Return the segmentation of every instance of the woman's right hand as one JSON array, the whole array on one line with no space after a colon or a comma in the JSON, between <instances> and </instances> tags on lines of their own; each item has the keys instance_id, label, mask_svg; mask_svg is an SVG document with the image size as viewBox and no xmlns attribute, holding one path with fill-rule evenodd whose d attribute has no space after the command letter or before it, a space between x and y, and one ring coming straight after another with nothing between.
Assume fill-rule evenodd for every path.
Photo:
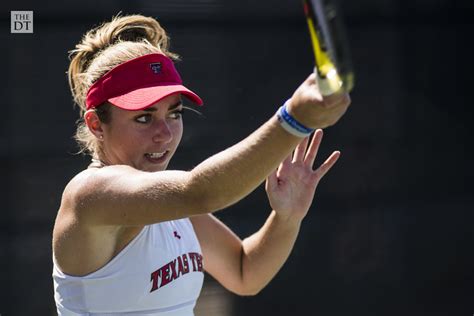
<instances>
[{"instance_id":1,"label":"woman's right hand","mask_svg":"<svg viewBox=\"0 0 474 316\"><path fill-rule=\"evenodd\" d=\"M315 74L313 73L299 86L287 104L287 112L304 125L311 128L324 128L335 124L342 116L346 111L351 102L349 94L341 92L328 96L323 97L319 90Z\"/></svg>"}]
</instances>

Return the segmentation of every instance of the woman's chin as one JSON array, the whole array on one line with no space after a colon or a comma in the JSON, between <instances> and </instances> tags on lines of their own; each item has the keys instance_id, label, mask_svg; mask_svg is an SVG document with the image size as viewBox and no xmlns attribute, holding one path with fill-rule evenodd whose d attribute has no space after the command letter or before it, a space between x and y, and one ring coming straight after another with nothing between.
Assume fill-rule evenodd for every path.
<instances>
[{"instance_id":1,"label":"woman's chin","mask_svg":"<svg viewBox=\"0 0 474 316\"><path fill-rule=\"evenodd\" d=\"M165 163L159 164L147 164L143 166L140 168L142 171L151 172L155 172L167 170L168 162Z\"/></svg>"}]
</instances>

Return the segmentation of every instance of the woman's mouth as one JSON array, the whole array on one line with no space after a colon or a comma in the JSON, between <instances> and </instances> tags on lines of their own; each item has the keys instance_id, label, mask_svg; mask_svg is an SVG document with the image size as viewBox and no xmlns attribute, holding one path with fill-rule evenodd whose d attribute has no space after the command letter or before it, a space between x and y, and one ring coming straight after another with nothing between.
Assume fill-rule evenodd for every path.
<instances>
[{"instance_id":1,"label":"woman's mouth","mask_svg":"<svg viewBox=\"0 0 474 316\"><path fill-rule=\"evenodd\" d=\"M169 152L169 151L165 150L167 151L159 152L147 153L144 155L147 160L152 163L155 164L163 163L167 159Z\"/></svg>"}]
</instances>

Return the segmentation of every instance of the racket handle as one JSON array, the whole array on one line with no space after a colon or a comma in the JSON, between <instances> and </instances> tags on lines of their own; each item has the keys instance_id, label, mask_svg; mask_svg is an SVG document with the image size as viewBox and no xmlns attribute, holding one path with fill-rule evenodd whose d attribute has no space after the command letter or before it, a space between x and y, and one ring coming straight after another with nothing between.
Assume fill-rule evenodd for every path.
<instances>
[{"instance_id":1,"label":"racket handle","mask_svg":"<svg viewBox=\"0 0 474 316\"><path fill-rule=\"evenodd\" d=\"M315 66L314 70L321 95L326 96L331 95L340 91L350 92L354 85L354 76L349 49L344 27L338 6L338 0L304 0L303 4L314 54L315 56Z\"/></svg>"},{"instance_id":2,"label":"racket handle","mask_svg":"<svg viewBox=\"0 0 474 316\"><path fill-rule=\"evenodd\" d=\"M327 76L322 76L320 72L317 67L314 67L314 71L319 90L322 96L328 96L334 94L338 92L342 89L343 83L342 79L338 73L336 68L332 68L326 75Z\"/></svg>"}]
</instances>

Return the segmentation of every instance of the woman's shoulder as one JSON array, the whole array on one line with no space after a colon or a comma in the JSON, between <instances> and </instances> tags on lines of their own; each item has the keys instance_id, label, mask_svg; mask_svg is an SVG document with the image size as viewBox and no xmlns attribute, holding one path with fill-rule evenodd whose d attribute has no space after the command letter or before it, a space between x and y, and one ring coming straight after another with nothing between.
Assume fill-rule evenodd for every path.
<instances>
[{"instance_id":1,"label":"woman's shoulder","mask_svg":"<svg viewBox=\"0 0 474 316\"><path fill-rule=\"evenodd\" d=\"M138 170L126 165L114 165L97 168L95 167L90 167L76 174L66 185L62 194L60 209L64 211L83 214L84 210L94 209L97 206L98 202L103 200L105 195L112 195L115 191L120 190L118 183L124 183L123 179L132 179Z\"/></svg>"},{"instance_id":2,"label":"woman's shoulder","mask_svg":"<svg viewBox=\"0 0 474 316\"><path fill-rule=\"evenodd\" d=\"M97 170L90 168L82 171L77 174L71 179L69 181L66 185L63 192L62 200L75 196L79 193L83 191L82 189L92 184L94 179L97 175Z\"/></svg>"},{"instance_id":3,"label":"woman's shoulder","mask_svg":"<svg viewBox=\"0 0 474 316\"><path fill-rule=\"evenodd\" d=\"M85 169L74 176L66 185L62 193L61 201L58 215L65 213L69 213L72 211L76 210L76 205L81 203L79 203L82 194L83 196L88 188L93 189L92 185L94 176L94 170L89 169Z\"/></svg>"},{"instance_id":4,"label":"woman's shoulder","mask_svg":"<svg viewBox=\"0 0 474 316\"><path fill-rule=\"evenodd\" d=\"M98 188L101 188L115 177L124 175L133 171L134 169L129 166L121 165L115 165L111 166L107 166L99 168L95 167L90 167L78 173L67 183L63 192L63 198L80 197L80 196L93 194Z\"/></svg>"}]
</instances>

